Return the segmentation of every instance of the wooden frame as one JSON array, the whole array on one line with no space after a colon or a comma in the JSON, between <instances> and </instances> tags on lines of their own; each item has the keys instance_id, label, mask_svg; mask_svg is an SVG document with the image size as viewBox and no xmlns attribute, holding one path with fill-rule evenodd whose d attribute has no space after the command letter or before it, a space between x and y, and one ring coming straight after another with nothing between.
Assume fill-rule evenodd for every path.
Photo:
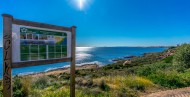
<instances>
[{"instance_id":1,"label":"wooden frame","mask_svg":"<svg viewBox=\"0 0 190 97\"><path fill-rule=\"evenodd\" d=\"M62 62L71 62L71 58L65 58L63 59L57 59L43 60L36 61L22 62L12 63L12 66L10 67L14 68L27 67L31 66L35 66L49 64L57 63Z\"/></svg>"},{"instance_id":2,"label":"wooden frame","mask_svg":"<svg viewBox=\"0 0 190 97\"><path fill-rule=\"evenodd\" d=\"M13 16L6 14L4 14L2 15L3 19L3 55L4 53L3 62L3 96L6 97L12 97L13 94L12 89L12 68L18 68L31 66L35 66L49 64L61 62L71 62L70 73L71 74L70 79L70 97L75 97L75 59L76 35L76 28L75 26L69 27L65 27L53 25L41 23L28 21L24 20L14 19ZM14 24L28 26L43 28L51 29L56 30L66 31L71 32L71 57L69 58L51 59L45 60L32 61L24 62L19 62L13 63L12 60L12 24Z\"/></svg>"}]
</instances>

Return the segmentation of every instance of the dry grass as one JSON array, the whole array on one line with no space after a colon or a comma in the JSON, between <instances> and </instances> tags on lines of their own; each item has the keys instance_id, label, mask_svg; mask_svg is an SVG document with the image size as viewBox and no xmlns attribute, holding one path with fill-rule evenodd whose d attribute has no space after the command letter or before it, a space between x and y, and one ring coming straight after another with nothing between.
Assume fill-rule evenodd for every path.
<instances>
[{"instance_id":1,"label":"dry grass","mask_svg":"<svg viewBox=\"0 0 190 97\"><path fill-rule=\"evenodd\" d=\"M129 87L131 88L136 86L139 87L137 86L141 86L145 87L145 89L154 87L154 84L149 80L142 77L134 76L105 76L107 77L103 77L95 79L92 81L95 82L97 84L101 84L99 83L103 80L105 80L106 83L113 89L118 89L123 86Z\"/></svg>"}]
</instances>

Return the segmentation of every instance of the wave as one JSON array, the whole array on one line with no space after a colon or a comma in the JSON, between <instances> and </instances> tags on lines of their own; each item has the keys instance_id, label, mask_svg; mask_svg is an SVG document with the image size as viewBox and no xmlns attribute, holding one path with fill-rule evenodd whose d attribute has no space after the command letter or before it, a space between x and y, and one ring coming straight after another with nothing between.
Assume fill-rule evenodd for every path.
<instances>
[{"instance_id":1,"label":"wave","mask_svg":"<svg viewBox=\"0 0 190 97\"><path fill-rule=\"evenodd\" d=\"M91 62L86 62L78 64L76 64L76 66L80 66L88 64L92 64L103 65L103 63L99 61L93 61Z\"/></svg>"},{"instance_id":2,"label":"wave","mask_svg":"<svg viewBox=\"0 0 190 97\"><path fill-rule=\"evenodd\" d=\"M38 73L36 72L26 72L24 73L19 73L18 76L23 76L33 74Z\"/></svg>"},{"instance_id":3,"label":"wave","mask_svg":"<svg viewBox=\"0 0 190 97\"><path fill-rule=\"evenodd\" d=\"M97 61L93 61L91 62L86 62L78 64L76 64L76 66L80 66L90 64L96 64L100 66L104 65L103 64L102 62ZM71 66L69 64L62 67L50 68L49 68L43 72L46 72L59 69L63 68L67 68Z\"/></svg>"}]
</instances>

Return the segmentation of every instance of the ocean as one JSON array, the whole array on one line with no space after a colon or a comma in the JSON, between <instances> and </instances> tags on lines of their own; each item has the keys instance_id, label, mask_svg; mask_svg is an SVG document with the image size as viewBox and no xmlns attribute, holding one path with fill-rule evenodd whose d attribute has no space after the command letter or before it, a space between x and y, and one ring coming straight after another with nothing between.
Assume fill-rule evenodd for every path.
<instances>
[{"instance_id":1,"label":"ocean","mask_svg":"<svg viewBox=\"0 0 190 97\"><path fill-rule=\"evenodd\" d=\"M144 54L144 53L157 52L161 52L167 49L168 48L163 48L145 47L77 47L76 50L76 65L79 66L85 64L93 64L95 63L101 65L105 65L113 63L113 61L111 60L123 58L127 56L140 56ZM64 63L48 64L47 65L37 66L30 67L20 68L13 69L13 73L12 71L13 76L16 75L25 75L34 73L47 71L50 70L60 68L67 67L71 64L68 62ZM2 75L3 71L2 67L3 53L2 48L0 48L0 79L2 79Z\"/></svg>"}]
</instances>

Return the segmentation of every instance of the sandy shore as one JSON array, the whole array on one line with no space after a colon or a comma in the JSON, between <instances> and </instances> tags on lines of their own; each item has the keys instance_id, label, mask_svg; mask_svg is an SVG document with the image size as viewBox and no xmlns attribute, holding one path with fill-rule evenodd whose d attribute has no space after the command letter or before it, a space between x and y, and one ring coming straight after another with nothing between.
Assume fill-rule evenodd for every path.
<instances>
[{"instance_id":1,"label":"sandy shore","mask_svg":"<svg viewBox=\"0 0 190 97\"><path fill-rule=\"evenodd\" d=\"M61 73L70 73L70 67L64 67L66 68L61 68L48 71L44 72L34 73L35 74L24 75L26 76L30 76L34 77L44 75L57 75ZM99 68L99 65L95 64L87 64L80 66L76 66L76 70L89 69Z\"/></svg>"}]
</instances>

